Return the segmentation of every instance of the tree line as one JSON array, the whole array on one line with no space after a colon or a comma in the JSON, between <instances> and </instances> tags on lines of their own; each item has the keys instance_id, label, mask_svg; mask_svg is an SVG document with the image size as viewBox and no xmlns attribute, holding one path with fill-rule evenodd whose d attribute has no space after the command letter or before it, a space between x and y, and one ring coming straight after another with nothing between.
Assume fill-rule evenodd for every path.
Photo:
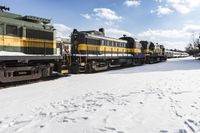
<instances>
[{"instance_id":1,"label":"tree line","mask_svg":"<svg viewBox=\"0 0 200 133\"><path fill-rule=\"evenodd\" d=\"M192 55L196 55L200 53L200 39L198 39L200 38L196 39L191 43L188 44L185 49L188 54Z\"/></svg>"}]
</instances>

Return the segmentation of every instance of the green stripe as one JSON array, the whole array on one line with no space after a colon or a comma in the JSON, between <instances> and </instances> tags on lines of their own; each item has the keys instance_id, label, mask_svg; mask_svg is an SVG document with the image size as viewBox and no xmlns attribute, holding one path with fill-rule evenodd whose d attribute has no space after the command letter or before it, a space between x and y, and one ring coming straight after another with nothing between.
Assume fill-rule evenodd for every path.
<instances>
[{"instance_id":1,"label":"green stripe","mask_svg":"<svg viewBox=\"0 0 200 133\"><path fill-rule=\"evenodd\" d=\"M21 52L27 54L38 54L45 55L43 54L50 55L55 54L53 53L57 50L56 49L50 48L45 48L47 49L42 48L30 47L22 47L8 46L0 46L0 51L16 52Z\"/></svg>"}]
</instances>

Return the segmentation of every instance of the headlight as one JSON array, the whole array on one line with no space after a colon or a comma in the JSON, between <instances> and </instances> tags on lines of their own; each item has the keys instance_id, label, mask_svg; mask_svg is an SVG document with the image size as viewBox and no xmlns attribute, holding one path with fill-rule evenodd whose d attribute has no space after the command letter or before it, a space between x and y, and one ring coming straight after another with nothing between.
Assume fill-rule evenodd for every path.
<instances>
[{"instance_id":1,"label":"headlight","mask_svg":"<svg viewBox=\"0 0 200 133\"><path fill-rule=\"evenodd\" d=\"M80 64L81 66L85 66L86 65L85 62L81 62Z\"/></svg>"}]
</instances>

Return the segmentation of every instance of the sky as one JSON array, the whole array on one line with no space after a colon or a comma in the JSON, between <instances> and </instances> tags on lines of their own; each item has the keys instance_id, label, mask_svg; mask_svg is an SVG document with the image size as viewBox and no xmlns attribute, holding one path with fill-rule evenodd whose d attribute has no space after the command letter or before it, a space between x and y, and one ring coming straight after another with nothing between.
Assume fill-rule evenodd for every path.
<instances>
[{"instance_id":1,"label":"sky","mask_svg":"<svg viewBox=\"0 0 200 133\"><path fill-rule=\"evenodd\" d=\"M105 28L106 35L112 37L120 37L124 34L131 36L140 40L147 40L163 44L168 48L173 49L175 48L183 50L187 46L190 41L191 43L193 32L196 37L200 34L200 0L0 0L0 5L4 5L11 8L10 12L11 12L23 15L32 15L51 19L54 26L57 30L57 37L68 37L75 27L78 30L97 30L100 28Z\"/></svg>"}]
</instances>

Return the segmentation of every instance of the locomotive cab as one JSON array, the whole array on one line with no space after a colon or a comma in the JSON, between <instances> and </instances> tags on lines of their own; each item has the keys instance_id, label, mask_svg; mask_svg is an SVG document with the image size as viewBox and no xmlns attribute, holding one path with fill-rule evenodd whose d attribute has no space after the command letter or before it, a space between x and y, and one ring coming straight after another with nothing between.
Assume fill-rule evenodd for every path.
<instances>
[{"instance_id":1,"label":"locomotive cab","mask_svg":"<svg viewBox=\"0 0 200 133\"><path fill-rule=\"evenodd\" d=\"M145 57L143 53L142 52L142 44L137 40L136 39L131 37L124 36L119 39L126 40L127 42L128 48L129 48L131 52L132 50L131 54L133 55L133 64L143 64L145 59L144 57Z\"/></svg>"},{"instance_id":2,"label":"locomotive cab","mask_svg":"<svg viewBox=\"0 0 200 133\"><path fill-rule=\"evenodd\" d=\"M120 39L128 41L127 42L127 47L133 49L133 53L131 54L140 54L142 49L142 44L137 40L131 37L129 37L123 36L125 37L121 37Z\"/></svg>"},{"instance_id":3,"label":"locomotive cab","mask_svg":"<svg viewBox=\"0 0 200 133\"><path fill-rule=\"evenodd\" d=\"M53 26L49 25L51 20L49 19L33 16L25 16L14 14L15 13L3 12L8 8L0 6L0 53L1 51L0 58L0 83L4 83L21 81L37 79L50 76L53 74L53 70L59 73L64 71L68 69L62 65L63 60L63 56L55 52L57 52L55 36L55 30Z\"/></svg>"},{"instance_id":4,"label":"locomotive cab","mask_svg":"<svg viewBox=\"0 0 200 133\"><path fill-rule=\"evenodd\" d=\"M155 48L155 46L153 42L144 41L140 41L140 42L142 45L142 51L144 54L151 55L153 52Z\"/></svg>"}]
</instances>

